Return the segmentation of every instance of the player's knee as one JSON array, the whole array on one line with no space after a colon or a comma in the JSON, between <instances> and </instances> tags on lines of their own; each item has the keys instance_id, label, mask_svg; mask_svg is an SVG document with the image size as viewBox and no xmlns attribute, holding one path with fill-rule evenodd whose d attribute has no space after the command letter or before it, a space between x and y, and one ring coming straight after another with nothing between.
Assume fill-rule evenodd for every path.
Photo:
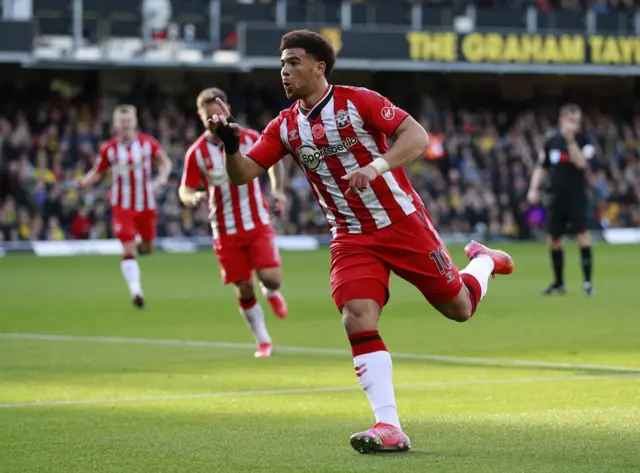
<instances>
[{"instance_id":1,"label":"player's knee","mask_svg":"<svg viewBox=\"0 0 640 473\"><path fill-rule=\"evenodd\" d=\"M253 284L251 281L244 281L236 283L236 289L237 295L240 300L247 301L255 298L255 292Z\"/></svg>"},{"instance_id":2,"label":"player's knee","mask_svg":"<svg viewBox=\"0 0 640 473\"><path fill-rule=\"evenodd\" d=\"M282 282L282 276L281 271L277 268L271 268L267 270L263 270L259 272L259 278L262 283L268 290L275 291L281 288Z\"/></svg>"},{"instance_id":3,"label":"player's knee","mask_svg":"<svg viewBox=\"0 0 640 473\"><path fill-rule=\"evenodd\" d=\"M470 308L460 308L453 311L449 314L448 318L456 322L462 323L467 321L472 318L472 313Z\"/></svg>"},{"instance_id":4,"label":"player's knee","mask_svg":"<svg viewBox=\"0 0 640 473\"><path fill-rule=\"evenodd\" d=\"M154 245L153 241L144 240L139 243L137 250L139 254L142 255L146 255L152 253L154 250Z\"/></svg>"},{"instance_id":5,"label":"player's knee","mask_svg":"<svg viewBox=\"0 0 640 473\"><path fill-rule=\"evenodd\" d=\"M456 298L455 300L437 307L441 314L449 319L460 323L468 321L473 316L473 308L471 305L470 301L460 298Z\"/></svg>"},{"instance_id":6,"label":"player's knee","mask_svg":"<svg viewBox=\"0 0 640 473\"><path fill-rule=\"evenodd\" d=\"M585 247L590 246L590 238L588 233L586 232L581 232L576 235L577 242L580 247Z\"/></svg>"},{"instance_id":7,"label":"player's knee","mask_svg":"<svg viewBox=\"0 0 640 473\"><path fill-rule=\"evenodd\" d=\"M550 238L549 236L549 246L554 250L558 250L562 248L562 241L560 237L551 236Z\"/></svg>"},{"instance_id":8,"label":"player's knee","mask_svg":"<svg viewBox=\"0 0 640 473\"><path fill-rule=\"evenodd\" d=\"M379 306L375 301L366 299L347 301L342 309L343 324L348 334L377 329L380 310Z\"/></svg>"},{"instance_id":9,"label":"player's knee","mask_svg":"<svg viewBox=\"0 0 640 473\"><path fill-rule=\"evenodd\" d=\"M124 242L126 243L122 243L123 251L123 257L128 258L135 258L136 254L136 250L135 243L133 242Z\"/></svg>"}]
</instances>

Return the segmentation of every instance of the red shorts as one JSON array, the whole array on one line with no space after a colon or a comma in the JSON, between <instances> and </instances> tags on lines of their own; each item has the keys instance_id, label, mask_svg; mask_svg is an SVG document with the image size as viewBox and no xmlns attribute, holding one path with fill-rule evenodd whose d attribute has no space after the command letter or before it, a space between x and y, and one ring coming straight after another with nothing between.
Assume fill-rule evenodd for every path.
<instances>
[{"instance_id":1,"label":"red shorts","mask_svg":"<svg viewBox=\"0 0 640 473\"><path fill-rule=\"evenodd\" d=\"M112 210L112 231L115 236L124 243L130 242L135 240L136 234L139 234L143 240L150 241L156 239L156 230L157 214L155 210L136 211L114 207Z\"/></svg>"},{"instance_id":2,"label":"red shorts","mask_svg":"<svg viewBox=\"0 0 640 473\"><path fill-rule=\"evenodd\" d=\"M391 271L415 286L431 304L436 305L447 302L455 298L461 290L462 284L458 271L425 210L421 209L403 219L375 232L364 234L340 234L331 242L331 281L332 295L340 312L346 302L356 299L370 299L376 301L382 309L389 297L389 277Z\"/></svg>"},{"instance_id":3,"label":"red shorts","mask_svg":"<svg viewBox=\"0 0 640 473\"><path fill-rule=\"evenodd\" d=\"M280 254L275 241L275 233L271 227L265 227L234 235L224 235L214 240L214 250L220 264L222 280L226 284L252 280L254 269L258 270L277 267L281 266Z\"/></svg>"}]
</instances>

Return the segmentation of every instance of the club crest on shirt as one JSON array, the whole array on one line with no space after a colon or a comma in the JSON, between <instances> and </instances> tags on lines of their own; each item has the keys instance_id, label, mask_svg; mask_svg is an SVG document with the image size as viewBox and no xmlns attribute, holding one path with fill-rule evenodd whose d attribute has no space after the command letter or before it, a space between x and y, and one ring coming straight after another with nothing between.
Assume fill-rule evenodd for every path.
<instances>
[{"instance_id":1,"label":"club crest on shirt","mask_svg":"<svg viewBox=\"0 0 640 473\"><path fill-rule=\"evenodd\" d=\"M289 131L288 136L289 141L294 141L298 139L299 137L297 130L294 129Z\"/></svg>"},{"instance_id":2,"label":"club crest on shirt","mask_svg":"<svg viewBox=\"0 0 640 473\"><path fill-rule=\"evenodd\" d=\"M338 111L335 115L335 117L336 125L338 129L342 129L347 127L351 124L350 117L350 116L347 110L342 109Z\"/></svg>"},{"instance_id":3,"label":"club crest on shirt","mask_svg":"<svg viewBox=\"0 0 640 473\"><path fill-rule=\"evenodd\" d=\"M381 114L384 120L392 120L395 116L395 107L385 107L381 109Z\"/></svg>"}]
</instances>

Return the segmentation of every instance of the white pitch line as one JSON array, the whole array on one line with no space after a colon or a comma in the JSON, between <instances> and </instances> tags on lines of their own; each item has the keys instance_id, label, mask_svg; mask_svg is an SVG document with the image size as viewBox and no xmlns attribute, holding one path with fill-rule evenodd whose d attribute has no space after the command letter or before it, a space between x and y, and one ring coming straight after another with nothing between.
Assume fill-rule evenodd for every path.
<instances>
[{"instance_id":1,"label":"white pitch line","mask_svg":"<svg viewBox=\"0 0 640 473\"><path fill-rule=\"evenodd\" d=\"M290 389L268 390L255 390L228 392L222 392L139 397L50 401L0 404L0 409L35 407L53 407L58 406L125 403L202 399L213 398L251 396L282 395L312 394L323 393L357 391L361 390L361 386L341 386L337 387L325 387ZM555 382L610 379L625 379L640 378L640 373L634 374L578 375L580 376L492 379L484 379L441 382L409 383L395 385L395 389L418 388L430 388L476 386L499 384L526 384L542 382Z\"/></svg>"},{"instance_id":2,"label":"white pitch line","mask_svg":"<svg viewBox=\"0 0 640 473\"><path fill-rule=\"evenodd\" d=\"M541 368L550 368L566 370L584 370L610 372L640 373L640 366L619 366L562 362L513 359L456 356L429 354L417 354L392 352L393 358L443 362L454 364L471 364L484 365ZM57 334L15 333L0 333L0 339L83 342L87 343L132 344L195 347L228 348L241 349L255 349L255 344L243 343L185 340L112 337L80 336ZM351 355L350 350L291 346L280 346L276 345L275 349L279 352L292 352L331 355Z\"/></svg>"}]
</instances>

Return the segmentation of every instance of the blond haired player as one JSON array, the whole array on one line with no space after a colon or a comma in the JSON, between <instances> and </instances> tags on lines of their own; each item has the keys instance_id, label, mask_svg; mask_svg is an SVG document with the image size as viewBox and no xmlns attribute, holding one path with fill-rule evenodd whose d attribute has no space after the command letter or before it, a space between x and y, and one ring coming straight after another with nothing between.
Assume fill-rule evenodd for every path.
<instances>
[{"instance_id":1,"label":"blond haired player","mask_svg":"<svg viewBox=\"0 0 640 473\"><path fill-rule=\"evenodd\" d=\"M103 144L94 167L78 183L78 188L84 188L98 182L107 170L111 169L112 175L111 202L112 210L112 232L122 242L123 250L121 269L124 278L129 288L133 304L139 308L144 307L144 297L141 285L140 269L135 254L148 254L153 251L156 234L156 223L157 217L154 190L166 185L172 166L171 161L156 139L147 134L138 132L137 109L132 105L118 105L113 112L113 125L117 135ZM158 175L153 183L153 169L154 163L158 169ZM136 249L136 234L141 236L141 241Z\"/></svg>"},{"instance_id":2,"label":"blond haired player","mask_svg":"<svg viewBox=\"0 0 640 473\"><path fill-rule=\"evenodd\" d=\"M253 280L253 270L257 272L262 292L270 304L275 315L282 319L289 313L285 300L279 291L282 280L280 257L275 241L275 232L270 223L268 207L258 178L237 187L228 181L225 169L225 158L222 144L215 133L209 130L208 117L222 112L215 100L221 100L228 106L227 95L219 88L210 88L202 91L196 100L198 113L207 130L195 141L186 154L182 181L179 191L180 198L185 205L194 206L208 197L215 252L218 258L224 284L235 284L241 315L251 330L258 347L255 357L269 357L272 352L272 341L265 324L263 311L256 298ZM271 169L272 194L281 210L284 203L284 195L280 188L283 180L276 175L283 173L280 166ZM240 137L240 149L250 149L260 136L256 131L244 129ZM206 186L207 192L197 191L201 184Z\"/></svg>"}]
</instances>

